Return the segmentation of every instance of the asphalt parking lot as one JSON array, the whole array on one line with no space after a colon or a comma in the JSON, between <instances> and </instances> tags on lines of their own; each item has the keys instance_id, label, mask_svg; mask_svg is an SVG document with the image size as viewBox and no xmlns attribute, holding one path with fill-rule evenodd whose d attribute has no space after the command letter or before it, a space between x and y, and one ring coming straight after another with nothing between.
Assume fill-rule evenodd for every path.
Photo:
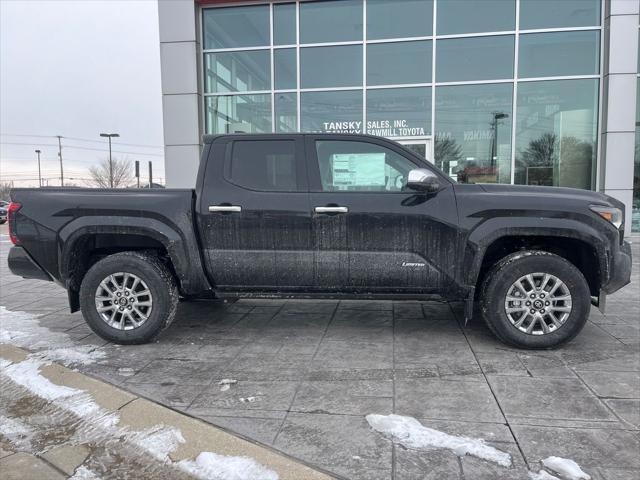
<instances>
[{"instance_id":1,"label":"asphalt parking lot","mask_svg":"<svg viewBox=\"0 0 640 480\"><path fill-rule=\"evenodd\" d=\"M640 238L636 238L632 284L609 298L606 316L593 307L587 327L571 344L554 351L526 351L509 348L495 340L479 320L464 326L460 305L441 302L309 301L240 301L230 304L199 301L181 303L174 323L154 344L126 347L106 343L90 331L79 313L68 314L65 290L50 283L25 280L11 275L6 266L9 239L3 235L0 239L0 306L34 315L41 327L68 335L76 344L96 344L106 355L97 363L77 367L80 371L161 404L222 427L248 439L269 446L340 477L355 479L526 479L528 470L539 471L541 459L553 455L573 459L595 479L611 480L638 479L640 469ZM449 450L414 450L392 442L368 426L366 414L401 414L418 419L423 425L452 434L484 439L492 446L512 456L511 468L469 456L459 457Z\"/></svg>"}]
</instances>

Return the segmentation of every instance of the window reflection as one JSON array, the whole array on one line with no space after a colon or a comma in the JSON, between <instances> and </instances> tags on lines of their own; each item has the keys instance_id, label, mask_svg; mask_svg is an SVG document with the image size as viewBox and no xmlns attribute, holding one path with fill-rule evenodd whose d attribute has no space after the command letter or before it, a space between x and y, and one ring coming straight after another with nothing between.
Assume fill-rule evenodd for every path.
<instances>
[{"instance_id":1,"label":"window reflection","mask_svg":"<svg viewBox=\"0 0 640 480\"><path fill-rule=\"evenodd\" d=\"M203 13L204 49L268 46L270 42L269 11L269 5L257 5L253 6L230 7L205 9Z\"/></svg>"},{"instance_id":2,"label":"window reflection","mask_svg":"<svg viewBox=\"0 0 640 480\"><path fill-rule=\"evenodd\" d=\"M275 93L275 106L275 132L297 132L297 97L296 93Z\"/></svg>"},{"instance_id":3,"label":"window reflection","mask_svg":"<svg viewBox=\"0 0 640 480\"><path fill-rule=\"evenodd\" d=\"M308 132L351 133L363 133L363 122L362 113L363 97L362 90L355 90L351 91L315 92L302 92L301 97L301 131Z\"/></svg>"},{"instance_id":4,"label":"window reflection","mask_svg":"<svg viewBox=\"0 0 640 480\"><path fill-rule=\"evenodd\" d=\"M512 94L513 86L509 84L492 84L436 87L436 128L434 148L434 156L437 165L453 178L463 183L510 183L511 148Z\"/></svg>"},{"instance_id":5,"label":"window reflection","mask_svg":"<svg viewBox=\"0 0 640 480\"><path fill-rule=\"evenodd\" d=\"M416 83L431 83L432 57L432 41L414 41L412 42L401 42L368 44L367 49L367 85L376 85L407 84Z\"/></svg>"},{"instance_id":6,"label":"window reflection","mask_svg":"<svg viewBox=\"0 0 640 480\"><path fill-rule=\"evenodd\" d=\"M436 73L437 81L442 82L507 79L513 78L514 48L514 37L510 35L475 38L447 39L437 41L437 60Z\"/></svg>"},{"instance_id":7,"label":"window reflection","mask_svg":"<svg viewBox=\"0 0 640 480\"><path fill-rule=\"evenodd\" d=\"M362 0L329 0L331 1L300 2L300 43L313 43L347 41L363 40L363 11Z\"/></svg>"},{"instance_id":8,"label":"window reflection","mask_svg":"<svg viewBox=\"0 0 640 480\"><path fill-rule=\"evenodd\" d=\"M270 89L270 55L268 50L215 53L205 54L205 93L211 93L237 91L254 91Z\"/></svg>"},{"instance_id":9,"label":"window reflection","mask_svg":"<svg viewBox=\"0 0 640 480\"><path fill-rule=\"evenodd\" d=\"M520 29L552 28L559 27L567 27L598 26L600 23L600 0L521 0L520 7Z\"/></svg>"},{"instance_id":10,"label":"window reflection","mask_svg":"<svg viewBox=\"0 0 640 480\"><path fill-rule=\"evenodd\" d=\"M273 9L273 37L274 45L292 45L296 43L296 6L292 3L286 4L274 4Z\"/></svg>"},{"instance_id":11,"label":"window reflection","mask_svg":"<svg viewBox=\"0 0 640 480\"><path fill-rule=\"evenodd\" d=\"M367 39L374 39L403 38L426 36L432 35L433 0L367 0Z\"/></svg>"},{"instance_id":12,"label":"window reflection","mask_svg":"<svg viewBox=\"0 0 640 480\"><path fill-rule=\"evenodd\" d=\"M580 31L578 32L563 32L536 34L525 34L520 36L519 43L519 78L573 75L590 75L599 73L599 31Z\"/></svg>"},{"instance_id":13,"label":"window reflection","mask_svg":"<svg viewBox=\"0 0 640 480\"><path fill-rule=\"evenodd\" d=\"M271 118L271 94L262 94L260 95L242 95L210 96L206 97L205 111L207 133L219 134L228 133L264 133L272 131Z\"/></svg>"},{"instance_id":14,"label":"window reflection","mask_svg":"<svg viewBox=\"0 0 640 480\"><path fill-rule=\"evenodd\" d=\"M595 163L597 122L598 81L589 79L583 80L564 80L520 83L518 87L517 110L515 182L519 184L561 186L588 189L592 187L592 167Z\"/></svg>"},{"instance_id":15,"label":"window reflection","mask_svg":"<svg viewBox=\"0 0 640 480\"><path fill-rule=\"evenodd\" d=\"M414 87L413 88L371 89L367 91L367 133L380 136L393 137L405 137L414 136L423 137L431 134L431 87Z\"/></svg>"},{"instance_id":16,"label":"window reflection","mask_svg":"<svg viewBox=\"0 0 640 480\"><path fill-rule=\"evenodd\" d=\"M296 54L296 50L292 48L286 49L278 49L274 50L274 75L275 89L277 90L290 89L295 89L297 85Z\"/></svg>"},{"instance_id":17,"label":"window reflection","mask_svg":"<svg viewBox=\"0 0 640 480\"><path fill-rule=\"evenodd\" d=\"M511 31L515 29L515 0L472 0L444 0L437 3L437 35L444 35L483 32ZM563 0L549 0L554 2Z\"/></svg>"},{"instance_id":18,"label":"window reflection","mask_svg":"<svg viewBox=\"0 0 640 480\"><path fill-rule=\"evenodd\" d=\"M301 88L353 87L362 86L362 45L348 45L346 46L310 47L300 48L301 78Z\"/></svg>"}]
</instances>

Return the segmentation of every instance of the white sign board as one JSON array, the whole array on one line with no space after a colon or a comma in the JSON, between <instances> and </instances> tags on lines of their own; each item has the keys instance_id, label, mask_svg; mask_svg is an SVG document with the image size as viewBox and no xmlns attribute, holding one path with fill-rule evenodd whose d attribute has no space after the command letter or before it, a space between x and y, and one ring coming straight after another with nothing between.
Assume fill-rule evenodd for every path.
<instances>
[{"instance_id":1,"label":"white sign board","mask_svg":"<svg viewBox=\"0 0 640 480\"><path fill-rule=\"evenodd\" d=\"M331 156L333 183L335 187L344 188L351 186L386 186L385 167L385 153L356 153L354 154L335 154Z\"/></svg>"}]
</instances>

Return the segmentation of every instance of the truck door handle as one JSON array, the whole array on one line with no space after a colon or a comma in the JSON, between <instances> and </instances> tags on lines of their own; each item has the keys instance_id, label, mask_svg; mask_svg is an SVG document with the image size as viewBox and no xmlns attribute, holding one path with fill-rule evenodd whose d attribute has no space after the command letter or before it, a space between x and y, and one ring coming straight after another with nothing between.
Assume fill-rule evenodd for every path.
<instances>
[{"instance_id":1,"label":"truck door handle","mask_svg":"<svg viewBox=\"0 0 640 480\"><path fill-rule=\"evenodd\" d=\"M348 207L344 206L318 206L314 209L316 213L324 214L335 213L348 213Z\"/></svg>"},{"instance_id":2,"label":"truck door handle","mask_svg":"<svg viewBox=\"0 0 640 480\"><path fill-rule=\"evenodd\" d=\"M243 211L241 206L231 205L211 205L207 208L209 212L239 212Z\"/></svg>"}]
</instances>

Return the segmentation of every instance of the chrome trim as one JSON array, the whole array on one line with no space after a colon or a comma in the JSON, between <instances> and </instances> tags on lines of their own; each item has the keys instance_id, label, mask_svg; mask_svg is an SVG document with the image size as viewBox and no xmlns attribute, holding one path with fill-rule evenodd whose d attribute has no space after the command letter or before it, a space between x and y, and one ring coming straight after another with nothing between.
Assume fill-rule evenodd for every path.
<instances>
[{"instance_id":1,"label":"chrome trim","mask_svg":"<svg viewBox=\"0 0 640 480\"><path fill-rule=\"evenodd\" d=\"M342 206L338 206L332 207L328 206L324 207L318 206L314 209L316 213L348 213L348 207Z\"/></svg>"},{"instance_id":2,"label":"chrome trim","mask_svg":"<svg viewBox=\"0 0 640 480\"><path fill-rule=\"evenodd\" d=\"M211 205L207 208L209 212L241 212L242 208L241 206L231 205Z\"/></svg>"}]
</instances>

